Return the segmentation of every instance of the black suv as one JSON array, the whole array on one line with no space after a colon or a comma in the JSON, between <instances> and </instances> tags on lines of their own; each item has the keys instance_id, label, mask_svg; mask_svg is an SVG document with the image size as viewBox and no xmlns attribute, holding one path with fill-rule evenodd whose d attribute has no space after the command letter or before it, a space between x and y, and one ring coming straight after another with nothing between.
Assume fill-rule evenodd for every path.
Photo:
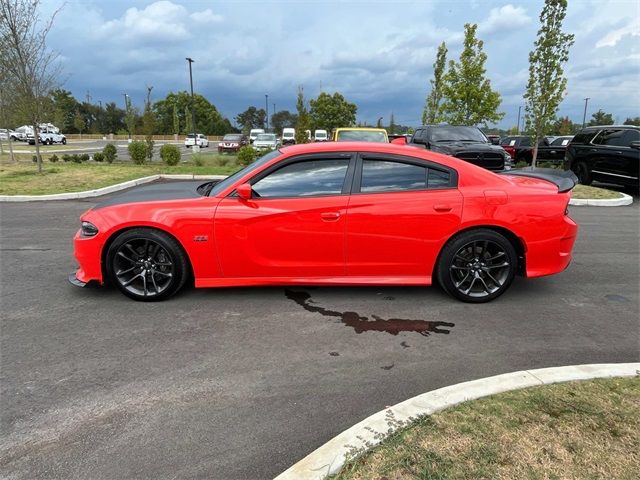
<instances>
[{"instance_id":1,"label":"black suv","mask_svg":"<svg viewBox=\"0 0 640 480\"><path fill-rule=\"evenodd\" d=\"M574 171L582 184L589 185L594 180L602 182L639 187L640 141L640 127L627 125L623 126L612 126L595 126L582 129L573 139L567 148L564 163L564 169Z\"/></svg>"},{"instance_id":2,"label":"black suv","mask_svg":"<svg viewBox=\"0 0 640 480\"><path fill-rule=\"evenodd\" d=\"M453 156L493 171L501 171L512 168L511 158L502 147L492 144L479 128L470 126L438 125L429 125L418 127L408 143L408 145L425 148L432 151Z\"/></svg>"}]
</instances>

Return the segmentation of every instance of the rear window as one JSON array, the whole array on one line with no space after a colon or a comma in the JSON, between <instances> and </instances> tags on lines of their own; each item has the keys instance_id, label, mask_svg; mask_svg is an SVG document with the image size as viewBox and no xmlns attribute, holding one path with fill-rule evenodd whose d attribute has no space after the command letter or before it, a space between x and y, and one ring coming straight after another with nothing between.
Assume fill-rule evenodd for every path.
<instances>
[{"instance_id":1,"label":"rear window","mask_svg":"<svg viewBox=\"0 0 640 480\"><path fill-rule=\"evenodd\" d=\"M356 130L352 131L347 130L343 131L339 131L337 141L358 141L377 142L386 143L387 141L384 132L370 131L358 131Z\"/></svg>"}]
</instances>

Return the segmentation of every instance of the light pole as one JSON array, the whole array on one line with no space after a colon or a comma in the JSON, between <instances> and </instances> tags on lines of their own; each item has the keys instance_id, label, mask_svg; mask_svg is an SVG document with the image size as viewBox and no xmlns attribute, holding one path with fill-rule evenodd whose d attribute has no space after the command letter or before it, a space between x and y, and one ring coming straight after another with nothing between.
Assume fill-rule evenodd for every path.
<instances>
[{"instance_id":1,"label":"light pole","mask_svg":"<svg viewBox=\"0 0 640 480\"><path fill-rule=\"evenodd\" d=\"M585 103L583 117L582 129L583 128L585 127L586 117L587 108L588 100L591 98L589 97L588 97L584 99Z\"/></svg>"},{"instance_id":2,"label":"light pole","mask_svg":"<svg viewBox=\"0 0 640 480\"><path fill-rule=\"evenodd\" d=\"M265 94L265 98L266 114L266 130L270 129L269 128L269 124L268 107L268 94Z\"/></svg>"},{"instance_id":3,"label":"light pole","mask_svg":"<svg viewBox=\"0 0 640 480\"><path fill-rule=\"evenodd\" d=\"M518 111L518 116L516 130L516 134L519 134L520 132L520 122L521 110L522 106L519 106Z\"/></svg>"},{"instance_id":4,"label":"light pole","mask_svg":"<svg viewBox=\"0 0 640 480\"><path fill-rule=\"evenodd\" d=\"M194 95L193 91L192 68L192 63L194 63L193 59L189 57L185 57L189 65L190 84L191 94L191 106L192 122L194 138L194 145L197 145L197 138L195 137L196 133L195 109Z\"/></svg>"},{"instance_id":5,"label":"light pole","mask_svg":"<svg viewBox=\"0 0 640 480\"><path fill-rule=\"evenodd\" d=\"M128 123L127 123L129 115L129 109L130 109L129 105L129 101L128 99L129 97L127 93L123 93L124 98L125 102L125 123L127 127L128 135L128 139L131 140L131 132Z\"/></svg>"}]
</instances>

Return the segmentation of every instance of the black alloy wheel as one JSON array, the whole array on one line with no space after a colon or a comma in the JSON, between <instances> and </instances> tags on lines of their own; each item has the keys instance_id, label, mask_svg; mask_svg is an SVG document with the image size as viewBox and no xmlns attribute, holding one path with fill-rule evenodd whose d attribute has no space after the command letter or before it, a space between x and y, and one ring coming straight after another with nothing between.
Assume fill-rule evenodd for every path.
<instances>
[{"instance_id":1,"label":"black alloy wheel","mask_svg":"<svg viewBox=\"0 0 640 480\"><path fill-rule=\"evenodd\" d=\"M586 162L578 162L575 167L575 172L577 177L580 184L585 185L590 185L592 182L592 177Z\"/></svg>"},{"instance_id":2,"label":"black alloy wheel","mask_svg":"<svg viewBox=\"0 0 640 480\"><path fill-rule=\"evenodd\" d=\"M502 235L494 231L485 229L479 229L462 233L447 244L441 254L437 269L438 280L443 289L452 296L465 302L480 303L491 301L506 291L512 282L517 270L517 256L513 245Z\"/></svg>"},{"instance_id":3,"label":"black alloy wheel","mask_svg":"<svg viewBox=\"0 0 640 480\"><path fill-rule=\"evenodd\" d=\"M184 284L187 278L188 266L187 259L180 245L170 236L162 231L144 228L138 228L123 232L114 241L108 250L107 259L108 276L121 292L133 299L143 301L157 301L165 299L177 292Z\"/></svg>"}]
</instances>

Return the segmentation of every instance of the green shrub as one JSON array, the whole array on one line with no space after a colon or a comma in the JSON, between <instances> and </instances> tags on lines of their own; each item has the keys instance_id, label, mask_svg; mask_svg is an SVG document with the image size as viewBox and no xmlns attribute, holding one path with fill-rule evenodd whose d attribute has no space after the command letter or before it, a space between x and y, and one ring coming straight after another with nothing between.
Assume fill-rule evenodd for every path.
<instances>
[{"instance_id":1,"label":"green shrub","mask_svg":"<svg viewBox=\"0 0 640 480\"><path fill-rule=\"evenodd\" d=\"M109 163L113 163L113 162L117 157L117 150L116 148L113 144L109 143L104 147L102 152L104 156L104 160L105 160Z\"/></svg>"},{"instance_id":2,"label":"green shrub","mask_svg":"<svg viewBox=\"0 0 640 480\"><path fill-rule=\"evenodd\" d=\"M90 155L86 153L82 153L84 154L80 154L79 157L81 162L85 162L89 160L90 159Z\"/></svg>"},{"instance_id":3,"label":"green shrub","mask_svg":"<svg viewBox=\"0 0 640 480\"><path fill-rule=\"evenodd\" d=\"M103 162L105 158L104 154L101 152L95 152L93 156L94 161L99 162Z\"/></svg>"},{"instance_id":4,"label":"green shrub","mask_svg":"<svg viewBox=\"0 0 640 480\"><path fill-rule=\"evenodd\" d=\"M199 167L204 166L204 158L199 154L193 154L192 156L194 164Z\"/></svg>"},{"instance_id":5,"label":"green shrub","mask_svg":"<svg viewBox=\"0 0 640 480\"><path fill-rule=\"evenodd\" d=\"M71 161L74 163L78 163L78 164L82 162L80 155L76 154L72 154L74 155L71 155Z\"/></svg>"},{"instance_id":6,"label":"green shrub","mask_svg":"<svg viewBox=\"0 0 640 480\"><path fill-rule=\"evenodd\" d=\"M153 137L149 137L145 139L145 144L147 149L146 152L146 158L150 163L153 159L153 150L155 142L152 138Z\"/></svg>"},{"instance_id":7,"label":"green shrub","mask_svg":"<svg viewBox=\"0 0 640 480\"><path fill-rule=\"evenodd\" d=\"M131 158L134 164L139 165L144 164L147 157L147 146L145 142L139 141L132 141L128 146L128 151Z\"/></svg>"},{"instance_id":8,"label":"green shrub","mask_svg":"<svg viewBox=\"0 0 640 480\"><path fill-rule=\"evenodd\" d=\"M63 162L71 162L72 160L72 158L70 154L63 154L62 157Z\"/></svg>"},{"instance_id":9,"label":"green shrub","mask_svg":"<svg viewBox=\"0 0 640 480\"><path fill-rule=\"evenodd\" d=\"M59 161L59 159L57 155L55 154L53 154L49 159L50 162L55 163Z\"/></svg>"},{"instance_id":10,"label":"green shrub","mask_svg":"<svg viewBox=\"0 0 640 480\"><path fill-rule=\"evenodd\" d=\"M164 163L170 166L173 166L178 164L181 158L180 148L176 145L170 144L164 144L160 149L160 156Z\"/></svg>"},{"instance_id":11,"label":"green shrub","mask_svg":"<svg viewBox=\"0 0 640 480\"><path fill-rule=\"evenodd\" d=\"M258 155L257 151L253 147L249 146L244 146L238 151L238 155L237 160L239 164L245 166L250 164L254 162Z\"/></svg>"},{"instance_id":12,"label":"green shrub","mask_svg":"<svg viewBox=\"0 0 640 480\"><path fill-rule=\"evenodd\" d=\"M229 164L230 163L230 159L228 157L220 156L216 158L216 161L217 165L221 166L225 166Z\"/></svg>"}]
</instances>

